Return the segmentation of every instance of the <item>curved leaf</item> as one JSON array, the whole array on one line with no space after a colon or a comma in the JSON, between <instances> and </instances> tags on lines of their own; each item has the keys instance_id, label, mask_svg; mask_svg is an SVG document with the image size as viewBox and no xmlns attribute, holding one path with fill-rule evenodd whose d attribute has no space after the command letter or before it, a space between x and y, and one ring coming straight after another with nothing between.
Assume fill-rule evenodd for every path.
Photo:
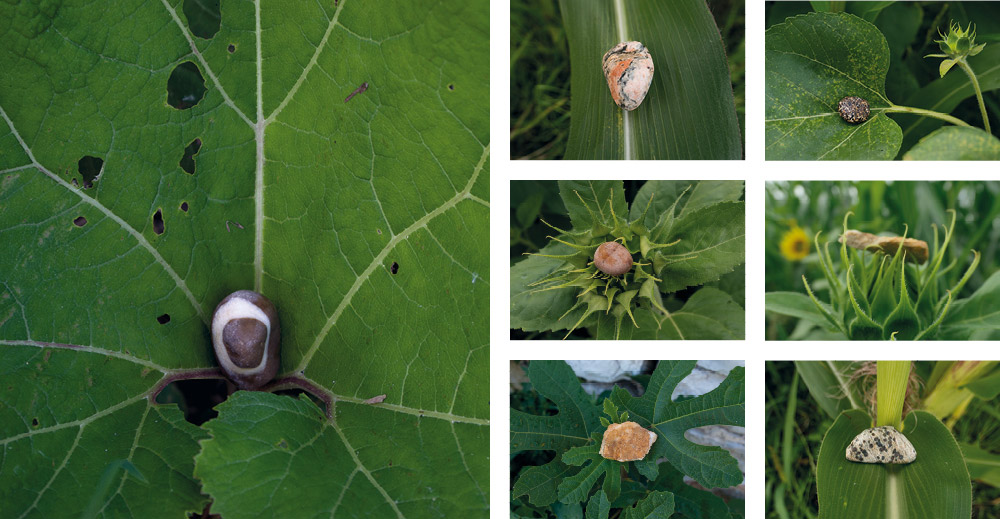
<instances>
[{"instance_id":1,"label":"curved leaf","mask_svg":"<svg viewBox=\"0 0 1000 519\"><path fill-rule=\"evenodd\" d=\"M745 260L745 207L743 202L722 202L684 213L674 220L667 234L667 244L679 240L678 244L662 249L663 255L685 255L689 258L673 262L664 271L661 289L666 292L674 292L683 288L717 280L724 274L732 271Z\"/></svg>"},{"instance_id":2,"label":"curved leaf","mask_svg":"<svg viewBox=\"0 0 1000 519\"><path fill-rule=\"evenodd\" d=\"M835 330L829 321L819 310L807 294L796 292L767 292L765 296L765 310L802 319L829 330ZM826 302L819 301L831 315L833 311Z\"/></svg>"},{"instance_id":3,"label":"curved leaf","mask_svg":"<svg viewBox=\"0 0 1000 519\"><path fill-rule=\"evenodd\" d=\"M888 160L896 157L902 138L901 128L880 110L892 105L885 95L885 80L889 65L889 51L885 38L875 26L855 16L844 13L812 13L791 18L768 29L765 34L766 100L766 159L771 160ZM838 100L848 96L857 96L868 100L872 116L864 123L853 125L844 121L837 112Z\"/></svg>"},{"instance_id":4,"label":"curved leaf","mask_svg":"<svg viewBox=\"0 0 1000 519\"><path fill-rule=\"evenodd\" d=\"M856 435L872 425L871 418L863 411L853 410L841 414L827 433L822 444L817 464L817 485L821 519L851 519L861 517L876 519L892 519L904 517L908 519L938 519L946 517L967 517L971 515L972 492L969 474L957 443L945 426L931 414L923 411L911 412L905 419L903 432L910 441L917 453L916 461L906 465L889 465L857 463L846 460L845 453L847 447Z\"/></svg>"},{"instance_id":5,"label":"curved leaf","mask_svg":"<svg viewBox=\"0 0 1000 519\"><path fill-rule=\"evenodd\" d=\"M995 331L1000 329L1000 308L997 304L1000 293L1000 270L992 274L970 297L953 302L941 325L941 335L937 338L948 339L967 338L973 333Z\"/></svg>"},{"instance_id":6,"label":"curved leaf","mask_svg":"<svg viewBox=\"0 0 1000 519\"><path fill-rule=\"evenodd\" d=\"M214 304L233 290L255 288L274 302L282 320L282 376L337 404L340 451L375 441L369 427L393 428L393 455L443 467L419 473L426 486L464 495L461 515L484 515L489 506L484 466L488 439L488 358L489 261L487 248L467 237L488 235L489 193L488 63L489 17L487 5L448 1L421 7L408 2L226 3L214 37L194 36L180 0L125 1L94 8L77 1L1 5L0 163L0 373L21 389L0 395L0 440L5 445L0 484L2 516L60 517L86 503L105 466L125 459L150 481L148 487L121 471L100 512L108 516L179 517L202 510L207 499L192 473L202 431L182 421L178 410L151 404L158 391L176 379L218 377L207 328ZM414 494L398 485L406 468L395 467L328 483L350 487L351 497L391 508ZM344 478L359 465L349 456L326 459L318 450L311 461ZM199 466L206 488L218 489L230 479L210 455ZM423 499L408 503L408 517L432 515L443 500ZM186 70L198 92L174 93L173 71ZM239 460L248 472L274 469L264 457ZM210 496L218 509L240 509L239 496ZM282 429L285 410L261 421L261 432ZM312 516L330 511L303 499L296 516ZM387 394L380 405L360 405L367 397ZM100 163L98 177L80 170ZM304 484L293 472L284 482ZM242 409L240 395L230 410Z\"/></svg>"},{"instance_id":7,"label":"curved leaf","mask_svg":"<svg viewBox=\"0 0 1000 519\"><path fill-rule=\"evenodd\" d=\"M1000 139L978 128L968 127L947 126L930 133L903 155L904 160L1000 160Z\"/></svg>"},{"instance_id":8,"label":"curved leaf","mask_svg":"<svg viewBox=\"0 0 1000 519\"><path fill-rule=\"evenodd\" d=\"M727 61L719 32L704 0L672 0L668 2L621 0L610 2L595 0L560 0L560 6L570 45L572 117L566 159L740 159L742 154L740 133ZM650 50L655 69L653 81L645 100L632 112L625 113L612 100L602 69L602 58L605 52L620 41L639 40Z\"/></svg>"}]
</instances>

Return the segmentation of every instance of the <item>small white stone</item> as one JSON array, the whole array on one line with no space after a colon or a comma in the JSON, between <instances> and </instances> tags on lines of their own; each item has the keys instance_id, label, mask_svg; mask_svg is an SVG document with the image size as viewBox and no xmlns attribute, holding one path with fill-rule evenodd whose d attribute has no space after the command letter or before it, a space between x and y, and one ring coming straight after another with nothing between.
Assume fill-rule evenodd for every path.
<instances>
[{"instance_id":1,"label":"small white stone","mask_svg":"<svg viewBox=\"0 0 1000 519\"><path fill-rule=\"evenodd\" d=\"M619 107L625 110L633 110L639 106L648 92L653 77L654 67L650 54L645 46L641 42L635 41L629 41L618 44L605 53L603 60L603 70L613 99Z\"/></svg>"},{"instance_id":2,"label":"small white stone","mask_svg":"<svg viewBox=\"0 0 1000 519\"><path fill-rule=\"evenodd\" d=\"M891 426L883 426L864 430L854 438L846 450L846 459L852 461L863 463L892 464L907 464L913 462L916 458L916 452L910 441L901 433Z\"/></svg>"}]
</instances>

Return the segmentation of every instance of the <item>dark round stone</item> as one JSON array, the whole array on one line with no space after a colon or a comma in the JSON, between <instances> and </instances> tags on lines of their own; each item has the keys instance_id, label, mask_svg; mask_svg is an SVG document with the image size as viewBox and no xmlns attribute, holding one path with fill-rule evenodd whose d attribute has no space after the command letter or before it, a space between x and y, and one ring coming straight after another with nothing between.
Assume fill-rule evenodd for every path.
<instances>
[{"instance_id":1,"label":"dark round stone","mask_svg":"<svg viewBox=\"0 0 1000 519\"><path fill-rule=\"evenodd\" d=\"M854 96L848 96L840 100L838 104L838 112L845 121L852 124L857 124L865 122L869 118L870 110L868 102L862 98Z\"/></svg>"}]
</instances>

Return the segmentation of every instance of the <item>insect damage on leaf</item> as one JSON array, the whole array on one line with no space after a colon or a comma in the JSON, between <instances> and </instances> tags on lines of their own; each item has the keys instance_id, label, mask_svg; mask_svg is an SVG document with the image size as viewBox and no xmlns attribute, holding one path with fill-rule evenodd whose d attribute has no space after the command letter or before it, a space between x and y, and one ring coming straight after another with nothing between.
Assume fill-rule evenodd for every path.
<instances>
[{"instance_id":1,"label":"insect damage on leaf","mask_svg":"<svg viewBox=\"0 0 1000 519\"><path fill-rule=\"evenodd\" d=\"M846 450L846 459L854 462L877 464L907 464L913 462L916 458L915 449L909 440L892 426L883 426L864 430L855 437Z\"/></svg>"},{"instance_id":2,"label":"insect damage on leaf","mask_svg":"<svg viewBox=\"0 0 1000 519\"><path fill-rule=\"evenodd\" d=\"M897 237L884 237L855 230L846 230L838 241L856 249L872 252L882 252L893 257L901 246L906 253L907 260L921 264L926 262L929 254L927 241L910 238Z\"/></svg>"},{"instance_id":3,"label":"insect damage on leaf","mask_svg":"<svg viewBox=\"0 0 1000 519\"><path fill-rule=\"evenodd\" d=\"M656 439L656 433L645 429L635 422L627 421L619 424L610 424L604 434L601 447L599 452L602 457L622 462L642 460L646 456Z\"/></svg>"}]
</instances>

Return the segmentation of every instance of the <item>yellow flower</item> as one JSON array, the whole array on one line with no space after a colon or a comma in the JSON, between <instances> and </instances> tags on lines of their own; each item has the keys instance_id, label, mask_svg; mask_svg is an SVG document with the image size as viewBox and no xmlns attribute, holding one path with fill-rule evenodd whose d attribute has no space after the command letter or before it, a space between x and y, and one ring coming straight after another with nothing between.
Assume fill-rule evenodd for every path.
<instances>
[{"instance_id":1,"label":"yellow flower","mask_svg":"<svg viewBox=\"0 0 1000 519\"><path fill-rule=\"evenodd\" d=\"M791 228L783 234L780 244L780 249L783 256L790 261L798 261L803 259L809 254L809 239L805 231L796 224L792 224Z\"/></svg>"}]
</instances>

